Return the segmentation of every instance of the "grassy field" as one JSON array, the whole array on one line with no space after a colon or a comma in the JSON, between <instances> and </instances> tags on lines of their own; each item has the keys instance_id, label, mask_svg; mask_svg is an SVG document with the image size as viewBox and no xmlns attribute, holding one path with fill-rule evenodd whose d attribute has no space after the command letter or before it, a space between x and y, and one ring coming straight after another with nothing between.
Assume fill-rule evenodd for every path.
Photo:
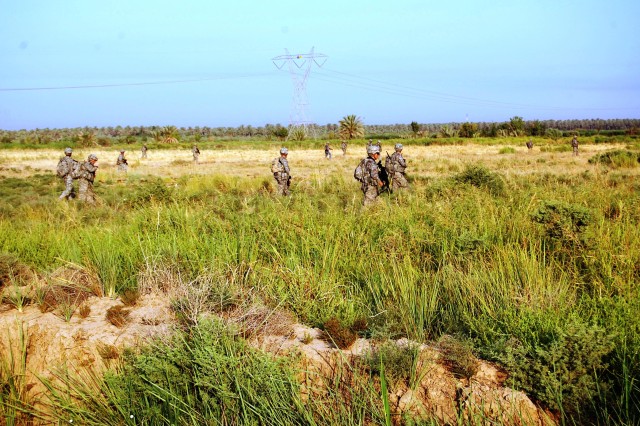
<instances>
[{"instance_id":1,"label":"grassy field","mask_svg":"<svg viewBox=\"0 0 640 426\"><path fill-rule=\"evenodd\" d=\"M404 141L411 192L381 196L378 206L363 211L358 184L351 173L365 152L364 141L351 144L345 157L334 142L334 160L325 160L320 143L290 147L289 161L293 177L292 198L276 198L269 166L280 145L271 142L201 146L200 165L192 164L190 148L150 149L147 160L139 160L139 148L128 153L130 169L126 175L115 172L118 149L76 150L73 158L85 158L92 151L100 158L95 188L100 201L96 208L56 201L63 184L52 173L62 151L47 149L7 149L0 151L0 251L44 275L68 261L96 272L107 296L139 288L144 277L177 271L193 282L203 277L236 277L228 291L238 295L249 289L268 306L290 310L301 322L322 328L332 318L346 327L366 322L359 334L376 339L407 337L424 343L450 334L482 358L498 362L510 372L510 386L524 390L542 404L561 413L567 424L638 424L640 416L640 162L597 162L605 152L622 151L637 159L638 143L632 139L613 144L595 143L585 138L576 157L562 145L539 139L530 153L521 139L427 146ZM296 408L297 418L281 418L281 424L309 424L333 412L335 424L360 424L367 420L384 422L383 408L365 401L357 407L364 415L345 417L345 401L303 408L288 399L290 371L260 358L245 366L258 378L267 368L278 372L280 388L274 384L268 401L255 402L267 411L253 417L231 410L233 425L281 412L281 404ZM196 348L205 348L200 334L213 334L221 346L214 348L217 359L235 360L247 350L216 327L196 325L186 339ZM108 378L111 388L139 389L150 384L130 381L131 374L149 367L139 358L132 358L126 373ZM201 400L185 391L184 408L200 421L220 414L197 412ZM160 411L171 420L171 408L149 402L128 410ZM110 405L126 404L131 395L116 394ZM184 341L164 350L191 353Z\"/></svg>"}]
</instances>

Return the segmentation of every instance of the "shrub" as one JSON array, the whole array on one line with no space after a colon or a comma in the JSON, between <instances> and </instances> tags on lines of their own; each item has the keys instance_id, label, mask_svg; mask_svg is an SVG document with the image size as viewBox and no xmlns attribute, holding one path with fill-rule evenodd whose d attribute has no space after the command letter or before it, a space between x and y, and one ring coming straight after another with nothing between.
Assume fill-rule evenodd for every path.
<instances>
[{"instance_id":1,"label":"shrub","mask_svg":"<svg viewBox=\"0 0 640 426\"><path fill-rule=\"evenodd\" d=\"M551 342L528 349L516 340L509 341L499 359L510 373L509 384L517 386L555 410L563 410L571 416L589 409L594 398L598 393L600 387L608 387L608 383L602 383L602 376L607 367L605 361L606 357L614 348L613 337L600 327L572 321L566 328L556 331L556 337Z\"/></svg>"},{"instance_id":2,"label":"shrub","mask_svg":"<svg viewBox=\"0 0 640 426\"><path fill-rule=\"evenodd\" d=\"M478 362L472 351L472 346L470 342L458 340L453 337L448 335L444 335L439 340L436 346L442 355L442 362L454 376L468 379L477 373Z\"/></svg>"},{"instance_id":3,"label":"shrub","mask_svg":"<svg viewBox=\"0 0 640 426\"><path fill-rule=\"evenodd\" d=\"M420 352L420 348L418 344L410 344L401 345L392 341L388 341L380 345L375 346L364 354L363 361L370 372L377 375L381 375L381 368L384 368L384 373L387 380L394 386L402 381L409 385L412 377L415 377L416 367Z\"/></svg>"},{"instance_id":4,"label":"shrub","mask_svg":"<svg viewBox=\"0 0 640 426\"><path fill-rule=\"evenodd\" d=\"M582 206L553 201L543 201L541 205L538 209L532 216L534 222L542 224L545 228L545 233L549 238L567 243L572 243L581 242L581 237L586 228L590 223L592 219L592 215L588 209Z\"/></svg>"},{"instance_id":5,"label":"shrub","mask_svg":"<svg viewBox=\"0 0 640 426\"><path fill-rule=\"evenodd\" d=\"M616 150L599 154L587 160L591 164L602 164L614 168L629 168L638 166L640 162L640 153L626 150Z\"/></svg>"},{"instance_id":6,"label":"shrub","mask_svg":"<svg viewBox=\"0 0 640 426\"><path fill-rule=\"evenodd\" d=\"M366 321L362 319L357 320L349 327L344 326L336 317L332 317L324 323L323 327L329 342L334 343L339 349L345 349L349 347L354 343L358 336L358 333L365 330L367 326Z\"/></svg>"},{"instance_id":7,"label":"shrub","mask_svg":"<svg viewBox=\"0 0 640 426\"><path fill-rule=\"evenodd\" d=\"M500 176L479 165L468 165L462 172L454 177L454 181L471 185L479 188L488 190L493 195L503 195L505 191L505 184Z\"/></svg>"},{"instance_id":8,"label":"shrub","mask_svg":"<svg viewBox=\"0 0 640 426\"><path fill-rule=\"evenodd\" d=\"M516 153L516 152L515 148L511 147L504 147L499 150L499 154L511 154Z\"/></svg>"}]
</instances>

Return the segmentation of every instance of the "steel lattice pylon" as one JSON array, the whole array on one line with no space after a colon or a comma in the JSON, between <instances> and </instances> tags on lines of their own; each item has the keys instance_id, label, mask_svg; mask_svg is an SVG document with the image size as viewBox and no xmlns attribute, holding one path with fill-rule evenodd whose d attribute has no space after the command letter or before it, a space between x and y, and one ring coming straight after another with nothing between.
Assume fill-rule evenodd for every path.
<instances>
[{"instance_id":1,"label":"steel lattice pylon","mask_svg":"<svg viewBox=\"0 0 640 426\"><path fill-rule=\"evenodd\" d=\"M283 69L285 65L288 65L294 88L292 107L290 115L289 128L289 135L295 128L303 127L305 134L309 135L309 127L311 123L308 118L308 107L309 103L306 88L307 79L314 64L319 67L323 66L327 59L326 55L313 52L315 51L313 46L309 53L299 54L291 54L285 49L286 54L272 58L273 63L279 69Z\"/></svg>"}]
</instances>

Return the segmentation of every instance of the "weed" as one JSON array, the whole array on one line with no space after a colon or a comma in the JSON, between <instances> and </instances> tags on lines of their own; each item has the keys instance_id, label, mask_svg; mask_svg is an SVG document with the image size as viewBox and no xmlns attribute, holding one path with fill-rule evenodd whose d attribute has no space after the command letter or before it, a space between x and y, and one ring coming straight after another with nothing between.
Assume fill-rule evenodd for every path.
<instances>
[{"instance_id":1,"label":"weed","mask_svg":"<svg viewBox=\"0 0 640 426\"><path fill-rule=\"evenodd\" d=\"M488 190L493 195L503 195L505 191L505 184L501 177L482 166L478 165L467 165L465 169L454 177L454 181L471 185L479 188Z\"/></svg>"},{"instance_id":2,"label":"weed","mask_svg":"<svg viewBox=\"0 0 640 426\"><path fill-rule=\"evenodd\" d=\"M120 358L120 350L116 346L109 344L99 343L96 348L101 358L105 360L112 360Z\"/></svg>"},{"instance_id":3,"label":"weed","mask_svg":"<svg viewBox=\"0 0 640 426\"><path fill-rule=\"evenodd\" d=\"M448 335L442 335L436 346L442 356L442 362L454 376L469 379L476 374L478 366L478 361L472 352L472 344L468 341L462 341Z\"/></svg>"},{"instance_id":4,"label":"weed","mask_svg":"<svg viewBox=\"0 0 640 426\"><path fill-rule=\"evenodd\" d=\"M91 311L91 308L89 304L87 303L83 303L79 306L78 310L80 317L84 319L85 318L86 318L90 315Z\"/></svg>"},{"instance_id":5,"label":"weed","mask_svg":"<svg viewBox=\"0 0 640 426\"><path fill-rule=\"evenodd\" d=\"M127 324L129 320L130 310L126 309L121 305L115 305L107 310L106 315L106 320L113 325L120 328Z\"/></svg>"}]
</instances>

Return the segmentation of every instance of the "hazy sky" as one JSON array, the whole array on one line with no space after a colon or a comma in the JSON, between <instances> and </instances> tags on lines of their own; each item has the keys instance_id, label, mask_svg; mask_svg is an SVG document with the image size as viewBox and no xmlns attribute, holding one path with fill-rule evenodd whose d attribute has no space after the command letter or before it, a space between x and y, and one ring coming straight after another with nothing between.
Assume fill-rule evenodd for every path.
<instances>
[{"instance_id":1,"label":"hazy sky","mask_svg":"<svg viewBox=\"0 0 640 426\"><path fill-rule=\"evenodd\" d=\"M271 59L288 51L293 54L314 52L328 56L321 68L314 62L307 79L307 120L320 124L336 123L345 115L356 114L367 124L505 121L516 115L529 119L640 118L640 3L636 0L500 0L396 1L352 0L297 1L33 0L0 0L0 129L20 129L131 125L222 126L290 124L295 89L287 64L279 71Z\"/></svg>"}]
</instances>

